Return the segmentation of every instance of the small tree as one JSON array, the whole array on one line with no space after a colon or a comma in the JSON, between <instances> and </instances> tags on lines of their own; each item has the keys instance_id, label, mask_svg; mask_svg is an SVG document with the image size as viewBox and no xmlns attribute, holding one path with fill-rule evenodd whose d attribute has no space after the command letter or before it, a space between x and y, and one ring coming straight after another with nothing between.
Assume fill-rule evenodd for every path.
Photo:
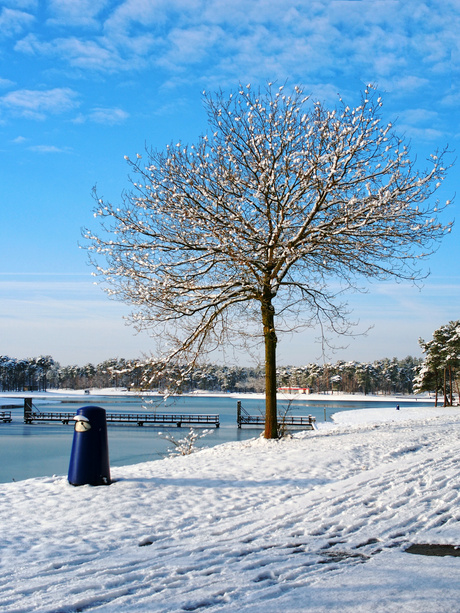
<instances>
[{"instance_id":1,"label":"small tree","mask_svg":"<svg viewBox=\"0 0 460 613\"><path fill-rule=\"evenodd\" d=\"M338 296L346 289L356 289L357 277L415 279L421 274L414 266L416 259L428 255L447 229L436 220L437 205L427 202L446 175L442 153L431 156L429 170L416 171L407 147L379 117L381 102L371 88L365 89L360 106L351 109L341 101L337 110L328 110L321 102L311 102L298 87L289 95L270 83L264 92L241 86L235 94L204 96L210 131L194 145L173 144L164 151L147 151L147 164L138 159L127 162L136 176L132 191L124 195L122 205L113 205L97 197L96 216L103 219L100 233L86 232L97 273L106 281L108 294L134 306L131 321L138 330L166 327L173 342L166 355L169 362L185 355L191 364L204 350L222 342L232 327L232 315L241 331L249 317L258 316L265 347L266 412L265 437L277 437L276 382L277 333L287 315L293 326L323 324L340 333L348 329L347 309Z\"/></svg>"},{"instance_id":2,"label":"small tree","mask_svg":"<svg viewBox=\"0 0 460 613\"><path fill-rule=\"evenodd\" d=\"M165 440L173 444L173 448L169 452L169 456L172 457L179 455L185 456L186 455L190 455L198 450L196 444L198 440L208 435L212 431L208 430L204 430L199 433L192 428L190 428L189 433L180 439L177 439L168 433L166 434L159 432L159 436Z\"/></svg>"}]
</instances>

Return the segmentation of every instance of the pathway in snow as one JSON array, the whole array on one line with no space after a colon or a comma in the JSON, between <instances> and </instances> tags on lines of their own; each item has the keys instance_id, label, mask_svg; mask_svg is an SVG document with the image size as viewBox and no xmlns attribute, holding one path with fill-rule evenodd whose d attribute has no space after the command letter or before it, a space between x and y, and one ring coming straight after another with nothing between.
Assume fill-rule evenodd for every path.
<instances>
[{"instance_id":1,"label":"pathway in snow","mask_svg":"<svg viewBox=\"0 0 460 613\"><path fill-rule=\"evenodd\" d=\"M400 585L414 581L414 564L421 569L412 611L460 611L459 596L460 558L429 559L404 553L410 543L460 541L459 416L454 415L437 419L372 426L339 427L280 442L259 440L227 444L189 456L112 470L116 482L109 487L71 487L63 477L33 480L0 486L0 520L2 528L0 600L4 612L113 611L265 611L339 611L399 610L408 597ZM375 583L370 588L360 585L366 577ZM396 562L395 577L388 571ZM364 589L361 600L355 595Z\"/></svg>"}]
</instances>

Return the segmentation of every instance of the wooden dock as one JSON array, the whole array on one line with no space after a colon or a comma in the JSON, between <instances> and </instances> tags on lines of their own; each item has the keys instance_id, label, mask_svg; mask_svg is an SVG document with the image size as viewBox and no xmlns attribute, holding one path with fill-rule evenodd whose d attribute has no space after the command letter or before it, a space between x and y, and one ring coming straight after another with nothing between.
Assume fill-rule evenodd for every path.
<instances>
[{"instance_id":1,"label":"wooden dock","mask_svg":"<svg viewBox=\"0 0 460 613\"><path fill-rule=\"evenodd\" d=\"M316 428L316 418L310 415L306 416L298 416L286 415L279 419L279 423L285 426L296 427L312 430ZM240 400L237 403L237 420L238 428L240 428L244 425L255 425L263 427L265 424L265 415L250 415L242 406Z\"/></svg>"},{"instance_id":2,"label":"wooden dock","mask_svg":"<svg viewBox=\"0 0 460 613\"><path fill-rule=\"evenodd\" d=\"M74 421L75 413L51 412L31 412L33 413L24 414L24 423L28 424L32 424L34 422L51 422L56 421L64 423L62 424L67 424L70 422L75 423Z\"/></svg>"},{"instance_id":3,"label":"wooden dock","mask_svg":"<svg viewBox=\"0 0 460 613\"><path fill-rule=\"evenodd\" d=\"M0 421L4 422L2 423L7 423L12 422L12 420L11 411L1 410L0 413Z\"/></svg>"},{"instance_id":4,"label":"wooden dock","mask_svg":"<svg viewBox=\"0 0 460 613\"><path fill-rule=\"evenodd\" d=\"M136 424L143 427L145 424L158 425L175 425L180 428L183 425L209 426L220 427L220 419L219 415L192 414L174 414L140 413L107 413L106 416L107 423L118 423L122 424L126 423ZM60 422L64 424L74 423L75 413L51 412L24 412L24 423L29 424L36 422Z\"/></svg>"},{"instance_id":5,"label":"wooden dock","mask_svg":"<svg viewBox=\"0 0 460 613\"><path fill-rule=\"evenodd\" d=\"M112 413L107 415L107 422L116 423L135 423L139 426L146 424L152 424L163 425L174 424L178 427L185 425L196 425L203 426L210 425L220 428L220 418L218 414L207 415L205 414L168 414L146 413L141 414L127 413Z\"/></svg>"}]
</instances>

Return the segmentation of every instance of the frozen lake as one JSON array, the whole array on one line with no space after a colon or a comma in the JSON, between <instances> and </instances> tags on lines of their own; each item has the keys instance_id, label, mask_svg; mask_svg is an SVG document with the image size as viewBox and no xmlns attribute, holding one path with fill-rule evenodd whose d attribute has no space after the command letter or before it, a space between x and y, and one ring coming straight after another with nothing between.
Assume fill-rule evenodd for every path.
<instances>
[{"instance_id":1,"label":"frozen lake","mask_svg":"<svg viewBox=\"0 0 460 613\"><path fill-rule=\"evenodd\" d=\"M23 424L23 405L12 410L13 423L0 423L0 482L10 482L35 477L67 474L73 437L73 426L59 423ZM209 434L198 442L198 446L210 447L224 442L252 438L259 435L263 429L254 427L237 428L236 417L237 398L230 396L182 396L168 399L166 403L160 398L149 399L133 396L101 396L92 395L85 397L70 397L59 400L42 401L34 399L34 405L41 411L74 412L83 406L92 405L100 406L108 412L142 412L220 414L220 429L210 428ZM159 459L167 455L172 444L162 438L161 433L166 433L177 439L184 437L189 431L189 427L120 425L108 423L108 433L110 462L111 466L121 466ZM330 420L332 414L340 411L357 409L381 407L397 407L395 399L374 401L370 400L345 401L328 396L324 401L310 400L278 401L281 413L288 408L291 415L313 415L319 421ZM264 414L264 399L244 398L241 405L251 414ZM431 402L415 401L404 401L404 406L432 406ZM15 398L11 403L22 404L22 398ZM4 403L11 402L5 398Z\"/></svg>"}]
</instances>

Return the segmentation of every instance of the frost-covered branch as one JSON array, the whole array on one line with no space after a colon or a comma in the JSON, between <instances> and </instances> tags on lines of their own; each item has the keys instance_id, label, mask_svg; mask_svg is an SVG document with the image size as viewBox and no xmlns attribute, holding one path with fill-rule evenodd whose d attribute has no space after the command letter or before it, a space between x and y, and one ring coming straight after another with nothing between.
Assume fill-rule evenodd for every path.
<instances>
[{"instance_id":1,"label":"frost-covered branch","mask_svg":"<svg viewBox=\"0 0 460 613\"><path fill-rule=\"evenodd\" d=\"M372 88L365 89L360 106L351 109L342 100L334 110L305 96L298 87L291 93L269 84L263 92L244 86L233 94L204 95L210 130L194 145L172 144L163 151L147 150L145 159L127 160L133 173L132 189L118 206L97 199L95 214L103 224L100 232L87 232L91 260L109 295L134 306L131 321L137 329L166 330L170 335L166 358L174 361L185 351L192 364L198 355L224 338L233 321L257 312L266 343L271 343L270 360L275 361L277 316L289 305L289 312L317 322L346 322L347 309L341 300L335 303L335 296L355 287L362 277L416 280L423 276L419 261L431 253L451 226L440 223L439 214L445 206L431 200L447 174L446 151L433 153L425 170L416 169L408 146L395 133L392 124L383 124L380 115L382 102ZM330 292L331 280L341 283L339 292Z\"/></svg>"}]
</instances>

